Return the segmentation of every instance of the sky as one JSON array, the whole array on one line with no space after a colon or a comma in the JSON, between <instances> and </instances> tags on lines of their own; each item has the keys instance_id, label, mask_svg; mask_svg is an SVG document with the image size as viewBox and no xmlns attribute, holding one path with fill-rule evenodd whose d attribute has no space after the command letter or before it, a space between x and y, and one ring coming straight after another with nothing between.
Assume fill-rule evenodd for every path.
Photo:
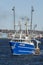
<instances>
[{"instance_id":1,"label":"sky","mask_svg":"<svg viewBox=\"0 0 43 65\"><path fill-rule=\"evenodd\" d=\"M0 29L4 29L13 30L14 28L14 15L12 9L15 5L15 20L16 24L20 24L19 23L20 20L22 24L23 29L24 28L23 24L25 23L25 20L21 20L21 18L29 17L27 18L29 18L28 25L31 21L31 8L33 5L34 12L33 12L32 25L34 30L34 25L37 24L36 30L42 30L43 32L43 0L0 0ZM17 26L16 27L17 29Z\"/></svg>"}]
</instances>

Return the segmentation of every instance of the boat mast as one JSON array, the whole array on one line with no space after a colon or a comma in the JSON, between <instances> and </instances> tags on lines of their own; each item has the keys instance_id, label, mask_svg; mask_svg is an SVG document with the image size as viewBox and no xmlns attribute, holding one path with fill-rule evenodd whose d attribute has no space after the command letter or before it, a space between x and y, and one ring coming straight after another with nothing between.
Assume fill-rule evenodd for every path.
<instances>
[{"instance_id":1,"label":"boat mast","mask_svg":"<svg viewBox=\"0 0 43 65\"><path fill-rule=\"evenodd\" d=\"M32 24L33 14L34 10L32 5L31 10L31 19L30 30L32 30Z\"/></svg>"},{"instance_id":2,"label":"boat mast","mask_svg":"<svg viewBox=\"0 0 43 65\"><path fill-rule=\"evenodd\" d=\"M19 29L21 33L21 22L19 20Z\"/></svg>"},{"instance_id":3,"label":"boat mast","mask_svg":"<svg viewBox=\"0 0 43 65\"><path fill-rule=\"evenodd\" d=\"M26 35L28 35L28 24L29 18L26 18L26 24L25 22L26 30Z\"/></svg>"},{"instance_id":4,"label":"boat mast","mask_svg":"<svg viewBox=\"0 0 43 65\"><path fill-rule=\"evenodd\" d=\"M25 24L26 26L26 36L28 33L28 31L27 20Z\"/></svg>"},{"instance_id":5,"label":"boat mast","mask_svg":"<svg viewBox=\"0 0 43 65\"><path fill-rule=\"evenodd\" d=\"M15 5L12 10L13 11L14 19L14 32L15 30Z\"/></svg>"}]
</instances>

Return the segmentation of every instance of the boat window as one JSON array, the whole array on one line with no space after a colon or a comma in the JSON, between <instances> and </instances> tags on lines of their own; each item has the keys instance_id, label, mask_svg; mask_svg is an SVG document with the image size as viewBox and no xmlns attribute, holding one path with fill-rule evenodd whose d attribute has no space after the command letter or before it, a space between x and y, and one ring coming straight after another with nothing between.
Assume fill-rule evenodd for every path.
<instances>
[{"instance_id":1,"label":"boat window","mask_svg":"<svg viewBox=\"0 0 43 65\"><path fill-rule=\"evenodd\" d=\"M30 42L30 40L20 39L19 38L15 38L14 40L13 38L13 41L20 42Z\"/></svg>"}]
</instances>

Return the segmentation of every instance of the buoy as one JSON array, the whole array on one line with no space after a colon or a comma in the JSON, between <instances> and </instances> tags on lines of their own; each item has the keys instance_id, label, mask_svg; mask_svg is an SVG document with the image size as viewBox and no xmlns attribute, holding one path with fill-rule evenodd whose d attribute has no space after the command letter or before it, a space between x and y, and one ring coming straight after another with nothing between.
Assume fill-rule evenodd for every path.
<instances>
[{"instance_id":1,"label":"buoy","mask_svg":"<svg viewBox=\"0 0 43 65\"><path fill-rule=\"evenodd\" d=\"M40 53L40 48L36 48L35 53L35 54L39 55Z\"/></svg>"}]
</instances>

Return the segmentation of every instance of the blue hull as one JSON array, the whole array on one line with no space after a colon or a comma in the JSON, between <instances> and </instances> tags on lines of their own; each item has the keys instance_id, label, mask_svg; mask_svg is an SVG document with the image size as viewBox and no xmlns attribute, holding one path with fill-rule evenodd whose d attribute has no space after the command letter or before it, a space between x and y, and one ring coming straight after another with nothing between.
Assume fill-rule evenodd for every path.
<instances>
[{"instance_id":1,"label":"blue hull","mask_svg":"<svg viewBox=\"0 0 43 65\"><path fill-rule=\"evenodd\" d=\"M34 45L24 43L18 42L9 42L11 47L11 51L13 55L24 55L29 54L33 54L35 51Z\"/></svg>"}]
</instances>

